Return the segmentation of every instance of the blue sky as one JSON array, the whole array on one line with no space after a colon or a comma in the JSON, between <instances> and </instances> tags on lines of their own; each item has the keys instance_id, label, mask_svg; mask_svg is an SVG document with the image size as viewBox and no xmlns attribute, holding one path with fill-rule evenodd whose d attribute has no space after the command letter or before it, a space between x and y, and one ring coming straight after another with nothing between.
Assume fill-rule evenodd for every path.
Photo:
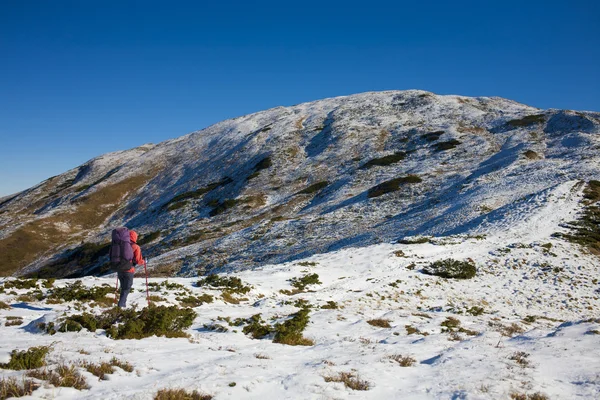
<instances>
[{"instance_id":1,"label":"blue sky","mask_svg":"<svg viewBox=\"0 0 600 400\"><path fill-rule=\"evenodd\" d=\"M378 90L425 89L436 93L475 96L501 96L542 108L561 108L600 111L600 5L595 1L368 1L238 2L170 1L2 0L0 4L0 197L29 187L49 177L73 168L100 154L177 137L225 119L281 105L285 106L328 97Z\"/></svg>"}]
</instances>

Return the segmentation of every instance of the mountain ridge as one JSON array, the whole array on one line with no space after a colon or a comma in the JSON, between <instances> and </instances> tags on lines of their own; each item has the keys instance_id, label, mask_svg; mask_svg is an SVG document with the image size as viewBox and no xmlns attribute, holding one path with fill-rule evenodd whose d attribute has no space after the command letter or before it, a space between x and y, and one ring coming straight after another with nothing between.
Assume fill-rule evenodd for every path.
<instances>
[{"instance_id":1,"label":"mountain ridge","mask_svg":"<svg viewBox=\"0 0 600 400\"><path fill-rule=\"evenodd\" d=\"M245 268L286 261L350 246L360 246L396 240L411 235L445 235L519 199L571 181L595 179L599 173L600 113L563 110L543 110L497 97L438 96L428 92L411 90L364 93L275 108L227 120L178 138L102 155L0 202L0 249L7 249L12 242L31 242L39 234L44 242L32 244L35 255L11 253L0 269L3 274L23 271L61 276L102 273L103 252L90 253L81 241L105 248L112 226L127 225L151 240L143 248L156 265L184 275Z\"/></svg>"}]
</instances>

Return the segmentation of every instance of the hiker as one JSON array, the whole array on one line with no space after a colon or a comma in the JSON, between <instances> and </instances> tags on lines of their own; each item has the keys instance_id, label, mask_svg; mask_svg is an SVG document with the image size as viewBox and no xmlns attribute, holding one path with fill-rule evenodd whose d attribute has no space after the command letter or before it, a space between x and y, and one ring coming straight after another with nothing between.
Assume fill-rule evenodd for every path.
<instances>
[{"instance_id":1,"label":"hiker","mask_svg":"<svg viewBox=\"0 0 600 400\"><path fill-rule=\"evenodd\" d=\"M118 307L122 308L126 307L126 301L133 284L133 279L136 265L140 265L144 263L140 247L137 244L138 234L134 230L129 231L125 228L118 228L113 231L113 247L111 247L111 261L115 266L118 275L118 279L121 287Z\"/></svg>"}]
</instances>

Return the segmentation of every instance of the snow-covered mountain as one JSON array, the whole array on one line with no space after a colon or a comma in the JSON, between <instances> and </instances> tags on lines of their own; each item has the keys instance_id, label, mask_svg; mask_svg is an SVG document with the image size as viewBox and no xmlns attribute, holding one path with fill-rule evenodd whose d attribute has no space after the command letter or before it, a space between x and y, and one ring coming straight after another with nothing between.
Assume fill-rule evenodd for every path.
<instances>
[{"instance_id":1,"label":"snow-covered mountain","mask_svg":"<svg viewBox=\"0 0 600 400\"><path fill-rule=\"evenodd\" d=\"M346 248L393 242L409 235L478 235L513 229L515 216L534 220L546 203L537 201L558 192L571 193L572 201L555 209L557 218L578 207L583 188L577 183L600 177L600 113L538 109L501 98L442 96L422 91L386 91L328 99L287 107L280 107L218 123L200 131L155 145L147 144L134 149L104 155L0 202L0 274L36 273L42 276L73 276L101 272L111 229L121 224L140 231L151 269L187 276L209 271L240 270L289 261Z\"/></svg>"}]
</instances>

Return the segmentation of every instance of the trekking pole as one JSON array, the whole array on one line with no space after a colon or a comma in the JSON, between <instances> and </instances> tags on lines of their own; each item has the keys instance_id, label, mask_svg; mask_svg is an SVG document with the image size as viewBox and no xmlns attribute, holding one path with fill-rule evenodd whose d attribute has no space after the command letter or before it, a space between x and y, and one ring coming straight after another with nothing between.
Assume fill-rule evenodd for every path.
<instances>
[{"instance_id":1,"label":"trekking pole","mask_svg":"<svg viewBox=\"0 0 600 400\"><path fill-rule=\"evenodd\" d=\"M147 263L145 259L144 260L144 266L146 279L146 283L147 301L149 307L150 305L149 293L148 284L148 278L147 267Z\"/></svg>"},{"instance_id":2,"label":"trekking pole","mask_svg":"<svg viewBox=\"0 0 600 400\"><path fill-rule=\"evenodd\" d=\"M119 283L118 276L117 274L116 283L114 299L114 303L116 306L117 302L118 285Z\"/></svg>"}]
</instances>

